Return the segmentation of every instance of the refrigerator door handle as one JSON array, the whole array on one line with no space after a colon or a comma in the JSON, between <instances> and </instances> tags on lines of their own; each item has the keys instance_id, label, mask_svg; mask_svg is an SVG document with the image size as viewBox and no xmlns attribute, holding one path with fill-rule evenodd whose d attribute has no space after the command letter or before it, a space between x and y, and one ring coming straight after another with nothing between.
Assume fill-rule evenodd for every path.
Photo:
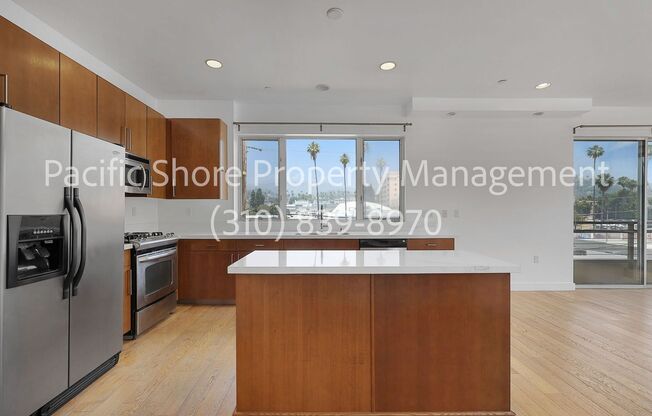
<instances>
[{"instance_id":1,"label":"refrigerator door handle","mask_svg":"<svg viewBox=\"0 0 652 416\"><path fill-rule=\"evenodd\" d=\"M77 296L77 289L83 275L85 267L86 260L87 226L83 206L79 197L79 189L74 187L73 194L73 200L74 206L78 213L80 220L81 228L80 239L81 245L79 266L73 280L73 286L72 295Z\"/></svg>"},{"instance_id":2,"label":"refrigerator door handle","mask_svg":"<svg viewBox=\"0 0 652 416\"><path fill-rule=\"evenodd\" d=\"M73 210L74 210L71 192L71 187L64 187L64 206L69 215L71 230L66 226L64 237L66 247L70 248L70 255L68 261L66 277L65 277L63 285L63 299L68 299L70 294L69 292L70 286L73 278L74 272L75 257L74 256L74 244L75 226Z\"/></svg>"}]
</instances>

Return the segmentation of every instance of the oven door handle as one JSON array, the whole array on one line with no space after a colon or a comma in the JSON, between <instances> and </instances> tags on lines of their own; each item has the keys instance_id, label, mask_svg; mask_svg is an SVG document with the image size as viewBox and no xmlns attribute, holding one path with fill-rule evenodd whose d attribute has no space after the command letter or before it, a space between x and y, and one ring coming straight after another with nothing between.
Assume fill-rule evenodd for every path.
<instances>
[{"instance_id":1,"label":"oven door handle","mask_svg":"<svg viewBox=\"0 0 652 416\"><path fill-rule=\"evenodd\" d=\"M139 256L137 257L137 261L141 262L145 262L160 259L165 257L169 257L175 254L176 253L176 249L171 249L173 250L167 250L163 252L151 254L149 255Z\"/></svg>"},{"instance_id":2,"label":"oven door handle","mask_svg":"<svg viewBox=\"0 0 652 416\"><path fill-rule=\"evenodd\" d=\"M73 204L78 213L80 219L81 227L80 240L81 244L80 257L80 261L78 269L73 280L73 286L72 295L76 297L78 290L78 286L83 276L86 262L87 226L83 206L79 197L79 188L73 188Z\"/></svg>"}]
</instances>

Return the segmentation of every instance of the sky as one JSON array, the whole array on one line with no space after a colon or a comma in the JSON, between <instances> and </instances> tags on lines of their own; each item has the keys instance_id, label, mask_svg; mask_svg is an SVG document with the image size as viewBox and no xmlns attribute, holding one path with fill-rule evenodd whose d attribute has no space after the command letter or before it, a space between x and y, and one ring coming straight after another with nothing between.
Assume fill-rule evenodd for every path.
<instances>
[{"instance_id":1,"label":"sky","mask_svg":"<svg viewBox=\"0 0 652 416\"><path fill-rule=\"evenodd\" d=\"M609 168L606 172L610 174L616 179L622 176L626 176L633 179L637 179L638 175L638 157L639 159L638 141L574 141L574 167L577 173L581 167L593 167L593 159L586 155L587 149L595 145L601 146L604 150L604 155L597 159L597 168L602 161Z\"/></svg>"}]
</instances>

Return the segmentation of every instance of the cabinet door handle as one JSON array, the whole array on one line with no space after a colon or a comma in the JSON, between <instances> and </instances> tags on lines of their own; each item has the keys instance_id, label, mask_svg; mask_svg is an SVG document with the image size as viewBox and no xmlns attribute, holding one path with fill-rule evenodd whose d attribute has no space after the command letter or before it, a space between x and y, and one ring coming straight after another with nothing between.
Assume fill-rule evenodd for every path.
<instances>
[{"instance_id":1,"label":"cabinet door handle","mask_svg":"<svg viewBox=\"0 0 652 416\"><path fill-rule=\"evenodd\" d=\"M0 102L4 103L7 107L12 108L9 104L9 83L8 78L9 78L8 74L2 73L0 74L3 78L3 88L4 94L3 98Z\"/></svg>"},{"instance_id":2,"label":"cabinet door handle","mask_svg":"<svg viewBox=\"0 0 652 416\"><path fill-rule=\"evenodd\" d=\"M234 263L234 255L232 252L230 255L231 260L231 264Z\"/></svg>"},{"instance_id":3,"label":"cabinet door handle","mask_svg":"<svg viewBox=\"0 0 652 416\"><path fill-rule=\"evenodd\" d=\"M172 197L175 198L176 196L176 185L172 185Z\"/></svg>"},{"instance_id":4,"label":"cabinet door handle","mask_svg":"<svg viewBox=\"0 0 652 416\"><path fill-rule=\"evenodd\" d=\"M131 272L130 270L130 275L128 289L128 295L131 296L132 296L132 283Z\"/></svg>"},{"instance_id":5,"label":"cabinet door handle","mask_svg":"<svg viewBox=\"0 0 652 416\"><path fill-rule=\"evenodd\" d=\"M262 244L256 244L253 246L258 247L263 247L266 245Z\"/></svg>"},{"instance_id":6,"label":"cabinet door handle","mask_svg":"<svg viewBox=\"0 0 652 416\"><path fill-rule=\"evenodd\" d=\"M426 246L431 247L436 247L440 244L436 243L426 243Z\"/></svg>"}]
</instances>

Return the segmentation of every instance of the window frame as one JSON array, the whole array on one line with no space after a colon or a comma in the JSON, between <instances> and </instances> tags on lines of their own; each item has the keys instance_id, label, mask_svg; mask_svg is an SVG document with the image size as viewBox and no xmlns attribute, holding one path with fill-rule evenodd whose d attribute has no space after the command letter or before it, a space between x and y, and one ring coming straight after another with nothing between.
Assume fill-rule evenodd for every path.
<instances>
[{"instance_id":1,"label":"window frame","mask_svg":"<svg viewBox=\"0 0 652 416\"><path fill-rule=\"evenodd\" d=\"M238 168L242 171L244 152L243 146L247 140L268 141L278 141L278 159L279 175L277 179L278 187L279 213L285 218L287 203L287 186L286 145L287 140L300 139L329 140L356 140L356 150L355 165L356 171L356 190L355 194L356 208L356 221L372 220L365 217L365 204L363 186L364 174L361 168L364 164L364 142L369 141L399 141L399 211L402 218L405 214L405 187L403 181L403 166L405 159L405 136L338 134L312 134L248 134L238 135L237 145L238 153ZM240 184L238 207L239 215L242 220L247 220L244 210L245 204L245 177ZM279 220L272 216L271 220ZM382 219L388 221L389 219Z\"/></svg>"}]
</instances>

